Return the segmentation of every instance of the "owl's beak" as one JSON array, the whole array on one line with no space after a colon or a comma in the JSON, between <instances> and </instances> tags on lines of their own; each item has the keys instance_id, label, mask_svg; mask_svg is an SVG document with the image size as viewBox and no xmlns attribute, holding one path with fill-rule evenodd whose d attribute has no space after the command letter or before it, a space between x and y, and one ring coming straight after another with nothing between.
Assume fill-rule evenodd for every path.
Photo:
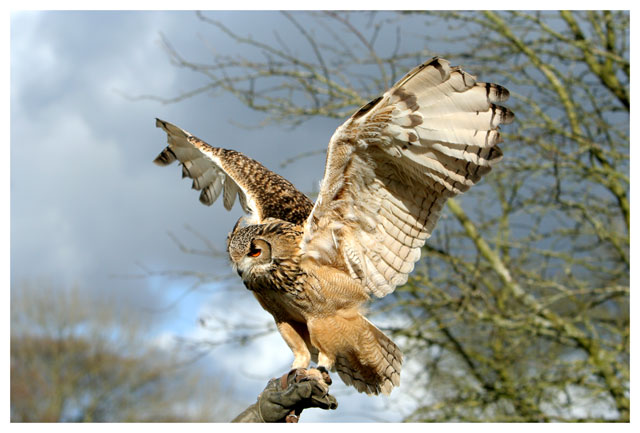
<instances>
[{"instance_id":1,"label":"owl's beak","mask_svg":"<svg viewBox=\"0 0 640 433\"><path fill-rule=\"evenodd\" d=\"M237 261L235 268L238 275L242 278L243 278L243 274L245 269L245 262L246 258L242 258L238 263Z\"/></svg>"}]
</instances>

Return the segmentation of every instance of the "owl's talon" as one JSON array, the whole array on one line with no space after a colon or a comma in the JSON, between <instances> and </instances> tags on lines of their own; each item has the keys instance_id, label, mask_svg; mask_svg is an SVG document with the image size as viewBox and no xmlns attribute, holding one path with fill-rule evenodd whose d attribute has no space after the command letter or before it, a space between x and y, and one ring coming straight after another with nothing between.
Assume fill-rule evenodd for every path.
<instances>
[{"instance_id":1,"label":"owl's talon","mask_svg":"<svg viewBox=\"0 0 640 433\"><path fill-rule=\"evenodd\" d=\"M307 372L307 370L303 368L292 368L283 378L282 380L284 384L285 383L287 378L293 375L294 376L294 380L296 383L300 382L304 380L309 380Z\"/></svg>"},{"instance_id":2,"label":"owl's talon","mask_svg":"<svg viewBox=\"0 0 640 433\"><path fill-rule=\"evenodd\" d=\"M290 370L283 378L283 388L285 378L293 377L296 383L304 381L311 381L313 380L317 382L325 392L328 392L328 388L332 381L326 368L324 367L320 367L316 368L310 368L306 369L300 368Z\"/></svg>"},{"instance_id":3,"label":"owl's talon","mask_svg":"<svg viewBox=\"0 0 640 433\"><path fill-rule=\"evenodd\" d=\"M323 381L328 385L330 385L332 384L332 380L327 369L323 366L318 366L317 368L321 373Z\"/></svg>"}]
</instances>

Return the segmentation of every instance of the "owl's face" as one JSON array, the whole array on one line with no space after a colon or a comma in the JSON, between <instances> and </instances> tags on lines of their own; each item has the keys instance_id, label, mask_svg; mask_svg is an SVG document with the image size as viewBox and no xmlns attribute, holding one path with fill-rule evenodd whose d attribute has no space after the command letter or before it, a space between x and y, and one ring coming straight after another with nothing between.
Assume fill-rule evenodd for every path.
<instances>
[{"instance_id":1,"label":"owl's face","mask_svg":"<svg viewBox=\"0 0 640 433\"><path fill-rule=\"evenodd\" d=\"M250 241L243 250L242 256L238 256L235 261L232 259L234 268L243 281L246 281L250 278L255 278L268 272L273 263L271 244L266 240L259 238L255 238Z\"/></svg>"},{"instance_id":2,"label":"owl's face","mask_svg":"<svg viewBox=\"0 0 640 433\"><path fill-rule=\"evenodd\" d=\"M230 234L228 250L231 261L234 268L240 277L245 281L251 276L254 277L256 272L265 273L272 264L272 245L263 232L262 226L249 226L237 230Z\"/></svg>"},{"instance_id":3,"label":"owl's face","mask_svg":"<svg viewBox=\"0 0 640 433\"><path fill-rule=\"evenodd\" d=\"M255 225L236 229L229 236L228 251L233 267L249 289L256 290L258 286L264 286L268 283L283 282L281 274L286 268L297 267L298 244L302 231L291 224L280 222L271 224Z\"/></svg>"}]
</instances>

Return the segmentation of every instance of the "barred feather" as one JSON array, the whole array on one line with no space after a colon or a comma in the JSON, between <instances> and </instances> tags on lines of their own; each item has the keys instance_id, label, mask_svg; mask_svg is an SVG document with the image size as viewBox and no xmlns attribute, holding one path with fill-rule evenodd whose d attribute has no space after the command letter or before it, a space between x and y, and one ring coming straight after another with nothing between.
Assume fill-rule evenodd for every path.
<instances>
[{"instance_id":1,"label":"barred feather","mask_svg":"<svg viewBox=\"0 0 640 433\"><path fill-rule=\"evenodd\" d=\"M312 360L325 367L335 369L346 384L368 394L389 394L400 382L402 352L392 341L361 314L361 306L372 296L383 297L406 282L421 254L421 249L434 229L446 200L471 188L502 159L500 125L513 121L513 112L497 104L508 100L509 92L499 85L477 82L476 78L442 59L435 58L413 69L384 94L365 105L335 131L329 144L324 175L315 206L287 181L251 159L235 151L212 147L172 124L157 120L157 125L167 132L169 144L153 162L165 166L177 160L181 163L183 177L193 178L192 187L200 192L200 201L210 206L222 194L225 209L231 209L237 196L243 209L253 216L246 228L237 223L228 239L227 246L233 265L263 307L274 316L281 334L294 354L293 368L307 367Z\"/></svg>"},{"instance_id":2,"label":"barred feather","mask_svg":"<svg viewBox=\"0 0 640 433\"><path fill-rule=\"evenodd\" d=\"M325 263L332 263L337 257L347 261L345 269L360 269L358 276L368 292L380 297L390 293L399 284L404 282L420 255L420 249L433 230L446 199L466 191L481 179L501 158L499 125L513 121L513 112L496 104L507 100L510 92L496 84L478 83L474 77L442 59L435 58L413 69L385 94L363 107L336 131L330 142L325 174L317 203L306 224L302 250L313 256L334 221L344 215L353 215L340 230L330 232L341 241L335 248L349 250L349 255L324 249ZM363 182L363 173L372 173L369 177L382 180L377 183ZM369 230L373 220L377 233L373 238Z\"/></svg>"},{"instance_id":3,"label":"barred feather","mask_svg":"<svg viewBox=\"0 0 640 433\"><path fill-rule=\"evenodd\" d=\"M213 147L184 130L168 122L156 118L156 126L161 128L167 133L168 145L153 162L159 165L168 165L178 159L182 166L182 176L193 179L192 188L201 191L199 201L206 205L212 205L222 193L224 207L230 211L237 195L244 211L249 213L253 222L260 222L270 218L277 218L294 223L302 223L309 214L312 207L310 200L285 179L267 169L260 163L236 151ZM282 197L288 197L286 203L281 202Z\"/></svg>"}]
</instances>

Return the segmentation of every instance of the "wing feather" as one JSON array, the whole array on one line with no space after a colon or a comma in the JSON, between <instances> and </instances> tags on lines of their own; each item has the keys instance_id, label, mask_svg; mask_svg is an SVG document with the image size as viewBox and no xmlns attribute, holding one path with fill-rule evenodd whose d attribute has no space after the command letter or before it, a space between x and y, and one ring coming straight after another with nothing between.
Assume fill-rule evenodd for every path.
<instances>
[{"instance_id":1,"label":"wing feather","mask_svg":"<svg viewBox=\"0 0 640 433\"><path fill-rule=\"evenodd\" d=\"M235 201L236 197L240 191L239 187L228 175L225 177L224 188L224 193L223 202L224 206L227 210L231 210Z\"/></svg>"},{"instance_id":2,"label":"wing feather","mask_svg":"<svg viewBox=\"0 0 640 433\"><path fill-rule=\"evenodd\" d=\"M168 165L177 160L181 163L183 176L193 179L192 188L201 191L199 199L203 204L212 205L222 194L224 207L230 210L238 197L244 211L250 215L250 222L260 223L269 218L277 218L296 224L302 224L308 216L312 207L311 201L284 178L270 171L256 161L236 151L213 147L184 130L168 122L156 118L156 126L161 128L167 133L168 145L153 162L159 165Z\"/></svg>"},{"instance_id":3,"label":"wing feather","mask_svg":"<svg viewBox=\"0 0 640 433\"><path fill-rule=\"evenodd\" d=\"M393 291L397 285L405 283L421 253L421 249L437 223L442 207L448 198L466 191L491 169L501 158L499 125L513 121L513 112L496 104L507 100L510 92L496 84L478 83L474 77L442 59L434 58L412 70L387 92L359 109L351 118L336 130L329 144L327 161L318 199L306 222L301 247L304 254L325 264L341 267L354 278L360 280L366 292L381 297Z\"/></svg>"},{"instance_id":4,"label":"wing feather","mask_svg":"<svg viewBox=\"0 0 640 433\"><path fill-rule=\"evenodd\" d=\"M212 205L217 199L221 192L223 188L223 182L222 180L224 175L220 174L215 177L213 181L203 188L202 189L199 199L202 203L208 206Z\"/></svg>"}]
</instances>

